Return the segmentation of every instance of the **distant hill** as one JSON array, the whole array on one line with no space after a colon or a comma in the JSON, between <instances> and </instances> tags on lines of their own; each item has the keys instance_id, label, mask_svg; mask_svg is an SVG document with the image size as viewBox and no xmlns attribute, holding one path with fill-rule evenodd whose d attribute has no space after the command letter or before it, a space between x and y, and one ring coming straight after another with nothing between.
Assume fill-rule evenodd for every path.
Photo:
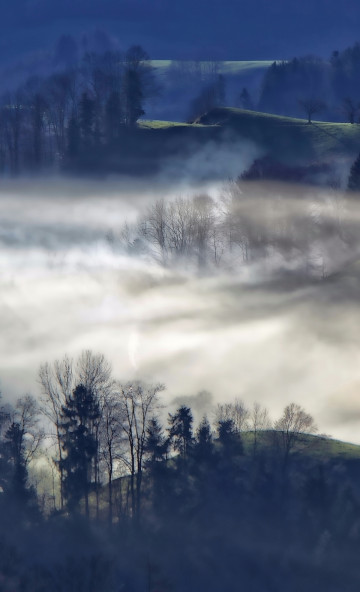
<instances>
[{"instance_id":1,"label":"distant hill","mask_svg":"<svg viewBox=\"0 0 360 592\"><path fill-rule=\"evenodd\" d=\"M157 173L175 163L174 176L182 178L191 163L192 170L207 164L211 153L210 165L204 168L209 178L226 178L239 176L244 170L240 155L246 153L251 145L255 154L267 159L264 165L275 163L275 172L279 171L279 176L272 177L287 181L305 181L303 171L290 167L304 167L304 173L321 174L324 165L330 173L342 169L347 177L350 165L360 150L360 125L350 124L315 122L309 125L305 120L278 116L231 108L216 108L201 117L193 124L166 121L148 120L139 121L139 127L130 133L124 130L121 142L111 147L104 146L94 151L86 152L75 164L75 170L91 171L104 173L117 172L133 175ZM226 168L231 153L233 164L231 171ZM222 165L223 154L227 155ZM240 166L235 166L238 157Z\"/></svg>"},{"instance_id":2,"label":"distant hill","mask_svg":"<svg viewBox=\"0 0 360 592\"><path fill-rule=\"evenodd\" d=\"M332 157L341 155L352 159L360 150L360 125L356 124L319 122L315 121L309 125L305 119L298 119L238 109L226 108L216 108L198 119L197 123L209 126L217 126L225 130L230 130L240 137L253 141L273 157L289 163L328 159Z\"/></svg>"}]
</instances>

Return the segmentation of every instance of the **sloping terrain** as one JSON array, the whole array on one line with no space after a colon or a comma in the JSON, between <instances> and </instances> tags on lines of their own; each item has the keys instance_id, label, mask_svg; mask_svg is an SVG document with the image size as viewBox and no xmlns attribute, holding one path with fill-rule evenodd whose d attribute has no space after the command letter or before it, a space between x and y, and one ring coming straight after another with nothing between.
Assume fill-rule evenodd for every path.
<instances>
[{"instance_id":1,"label":"sloping terrain","mask_svg":"<svg viewBox=\"0 0 360 592\"><path fill-rule=\"evenodd\" d=\"M253 141L274 157L290 162L316 160L324 159L342 155L353 158L360 151L360 126L356 124L319 122L315 121L310 124L304 119L298 119L238 109L226 108L216 108L198 119L197 123L219 126L225 130L230 130L240 137Z\"/></svg>"}]
</instances>

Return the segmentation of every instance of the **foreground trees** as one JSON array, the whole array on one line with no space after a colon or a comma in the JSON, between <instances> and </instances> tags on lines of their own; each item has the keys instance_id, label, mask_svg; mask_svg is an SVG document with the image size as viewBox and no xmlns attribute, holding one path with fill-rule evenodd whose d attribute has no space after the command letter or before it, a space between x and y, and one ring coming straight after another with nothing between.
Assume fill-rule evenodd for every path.
<instances>
[{"instance_id":1,"label":"foreground trees","mask_svg":"<svg viewBox=\"0 0 360 592\"><path fill-rule=\"evenodd\" d=\"M28 592L43 589L47 592L141 590L148 586L149 591L206 590L232 589L234 578L254 591L268 587L284 592L290 588L336 592L340 589L357 592L359 573L358 565L360 512L357 500L358 463L351 448L352 459L327 454L323 439L313 437L316 427L313 419L300 405L288 404L274 424L270 422L268 411L257 403L249 407L238 399L212 410L213 421L194 417L191 408L183 404L169 413L168 430L159 403L162 385L149 385L139 382L117 383L112 380L110 366L101 355L86 351L75 361L65 358L56 364L42 366L41 377L50 394L43 405L49 405L48 417L53 417L52 397L65 395L59 408L61 463L55 455L56 467L63 472L64 512L51 511L46 518L35 511L36 499L26 474L17 468L29 469L37 452L39 417L35 401L29 396L24 397L14 406L1 406L0 414L0 583L4 590L20 589ZM96 482L100 485L99 507L97 512ZM288 460L286 475L282 469L285 456ZM119 465L124 469L118 480Z\"/></svg>"},{"instance_id":2,"label":"foreground trees","mask_svg":"<svg viewBox=\"0 0 360 592\"><path fill-rule=\"evenodd\" d=\"M304 409L296 404L292 403L285 407L282 417L276 421L274 426L275 432L278 437L277 441L280 447L281 453L283 457L283 464L285 470L288 464L290 455L294 448L298 447L304 439L304 435L314 435L318 430L313 418L310 414L306 413Z\"/></svg>"},{"instance_id":3,"label":"foreground trees","mask_svg":"<svg viewBox=\"0 0 360 592\"><path fill-rule=\"evenodd\" d=\"M128 468L130 475L131 501L131 511L133 516L139 516L141 509L142 482L145 457L147 448L149 423L157 408L158 402L158 395L165 387L160 384L153 386L138 382L128 383L120 387L120 407L123 420L121 427L128 444L127 449L122 458Z\"/></svg>"},{"instance_id":4,"label":"foreground trees","mask_svg":"<svg viewBox=\"0 0 360 592\"><path fill-rule=\"evenodd\" d=\"M96 436L100 419L100 407L93 391L82 384L78 384L61 409L60 416L60 442L64 457L60 461L60 466L63 476L64 495L70 512L77 510L81 499L85 499L85 514L89 519L89 495L91 488L92 465L96 457L98 445Z\"/></svg>"},{"instance_id":5,"label":"foreground trees","mask_svg":"<svg viewBox=\"0 0 360 592\"><path fill-rule=\"evenodd\" d=\"M107 482L108 521L112 525L114 518L114 477L122 474L120 492L117 487L117 513L124 511L133 518L141 519L144 494L149 484L146 475L146 466L162 492L160 482L167 473L167 459L170 451L187 473L195 463L214 461L227 466L230 457L239 457L251 453L254 460L261 455L264 445L273 449L284 471L288 467L293 452L300 450L303 443L311 444L308 435L316 433L316 426L312 417L296 404L288 405L279 419L272 425L267 409L256 403L249 409L241 399L217 405L214 415L214 432L207 418L203 418L194 433L194 419L192 409L183 404L167 417L169 425L166 437L158 415L160 394L165 388L160 384L151 385L137 381L122 384L113 380L110 365L102 355L86 351L75 361L65 356L63 360L41 366L39 376L43 391L42 412L53 427L49 435L53 440L55 453L53 459L59 473L60 509L67 508L71 513L80 511L83 503L86 517L93 515L100 516L100 493ZM29 439L28 448L29 459L39 440ZM24 399L20 401L23 409L29 401ZM30 422L27 431L30 439ZM268 440L269 433L274 436ZM214 447L215 439L219 444Z\"/></svg>"},{"instance_id":6,"label":"foreground trees","mask_svg":"<svg viewBox=\"0 0 360 592\"><path fill-rule=\"evenodd\" d=\"M54 460L59 469L60 491L60 507L64 508L64 481L65 477L64 450L62 437L65 408L73 406L76 410L77 399L73 400L75 388L81 385L87 392L87 396L91 396L100 409L107 398L111 396L113 385L113 380L111 376L111 367L102 354L94 354L87 349L75 361L66 356L61 361L57 360L53 365L46 363L39 369L39 380L42 390L42 412L50 422L52 429L49 435L56 449ZM98 496L100 452L99 447L99 440L100 426L99 422L95 422L91 432L95 439L96 451L93 459L92 466L94 485ZM81 397L77 403L81 404Z\"/></svg>"}]
</instances>

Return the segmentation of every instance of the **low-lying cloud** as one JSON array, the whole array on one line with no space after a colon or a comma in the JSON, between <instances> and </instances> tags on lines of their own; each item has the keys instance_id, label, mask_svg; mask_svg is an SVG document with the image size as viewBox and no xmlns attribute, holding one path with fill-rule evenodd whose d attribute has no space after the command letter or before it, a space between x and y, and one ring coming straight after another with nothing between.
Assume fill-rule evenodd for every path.
<instances>
[{"instance_id":1,"label":"low-lying cloud","mask_svg":"<svg viewBox=\"0 0 360 592\"><path fill-rule=\"evenodd\" d=\"M178 402L195 405L200 416L205 410L203 391L209 391L209 405L241 396L249 405L256 400L268 407L274 418L288 402L298 402L314 415L321 431L343 439L360 442L360 415L358 401L360 344L358 299L360 284L357 243L353 238L359 226L360 210L355 200L341 205L341 228L348 238L343 240L333 225L315 237L323 249L326 236L333 265L323 273L303 274L291 261L301 256L289 247L289 264L285 269L271 249L261 258L246 263L238 259L229 267L213 266L200 273L197 266L173 262L165 267L147 254L129 254L117 240L109 240L109 235L117 237L126 218L134 223L158 196L175 200L177 192L164 187L149 191L139 185L119 189L115 180L113 185L83 186L76 184L44 186L30 192L24 186L3 190L0 202L1 277L0 318L0 377L5 397L14 398L26 391L39 392L36 376L41 363L89 349L103 353L112 363L115 376L123 381L133 377L165 383L167 387L161 398L170 407ZM328 207L325 198L343 200L343 195L329 196L294 194L291 187L281 187L285 201L280 201L273 188L263 187L271 208L281 222L281 208L286 208L286 219L295 222L302 219L303 208L313 208L315 216L319 216L319 209ZM255 188L252 214L260 230L264 222L263 213L258 207L265 195L256 202Z\"/></svg>"}]
</instances>

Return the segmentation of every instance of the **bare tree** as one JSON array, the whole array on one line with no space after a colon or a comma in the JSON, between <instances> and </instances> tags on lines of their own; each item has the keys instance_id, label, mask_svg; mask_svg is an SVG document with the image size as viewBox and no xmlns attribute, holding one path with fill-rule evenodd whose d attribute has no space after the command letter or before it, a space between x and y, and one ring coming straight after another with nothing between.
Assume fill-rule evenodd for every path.
<instances>
[{"instance_id":1,"label":"bare tree","mask_svg":"<svg viewBox=\"0 0 360 592\"><path fill-rule=\"evenodd\" d=\"M166 219L167 239L170 251L179 256L189 255L193 246L195 221L194 208L193 204L191 200L179 197L168 205L166 215Z\"/></svg>"},{"instance_id":2,"label":"bare tree","mask_svg":"<svg viewBox=\"0 0 360 592\"><path fill-rule=\"evenodd\" d=\"M135 381L120 386L120 393L123 419L123 429L128 442L128 449L127 454L123 459L127 466L130 473L131 501L132 514L139 516L141 509L141 491L148 420L153 416L158 404L158 394L166 388L162 384L150 385L145 384L139 381Z\"/></svg>"},{"instance_id":3,"label":"bare tree","mask_svg":"<svg viewBox=\"0 0 360 592\"><path fill-rule=\"evenodd\" d=\"M356 117L359 111L359 104L356 104L354 100L349 97L347 97L343 99L341 109L349 123L354 124L355 122Z\"/></svg>"},{"instance_id":4,"label":"bare tree","mask_svg":"<svg viewBox=\"0 0 360 592\"><path fill-rule=\"evenodd\" d=\"M240 433L249 429L249 423L250 413L248 409L242 400L237 398L231 403L218 404L215 414L216 423L218 424L219 422L231 420L237 433Z\"/></svg>"},{"instance_id":5,"label":"bare tree","mask_svg":"<svg viewBox=\"0 0 360 592\"><path fill-rule=\"evenodd\" d=\"M148 239L153 244L154 244L157 250L157 256L164 265L167 260L167 248L168 244L167 237L167 207L164 200L159 200L152 206L148 210L144 218L140 224L140 228L142 235Z\"/></svg>"},{"instance_id":6,"label":"bare tree","mask_svg":"<svg viewBox=\"0 0 360 592\"><path fill-rule=\"evenodd\" d=\"M253 434L253 450L254 456L256 455L258 446L258 440L259 432L271 429L271 422L267 408L261 406L258 402L254 402L251 410L249 416L249 427Z\"/></svg>"},{"instance_id":7,"label":"bare tree","mask_svg":"<svg viewBox=\"0 0 360 592\"><path fill-rule=\"evenodd\" d=\"M62 361L55 361L52 367L48 362L41 366L39 372L39 381L42 387L41 410L43 414L50 422L54 426L55 434L50 435L55 437L57 452L56 465L58 466L60 474L60 507L63 508L64 501L62 459L63 459L60 430L61 424L61 411L66 401L71 394L74 382L73 371L73 361L65 355Z\"/></svg>"},{"instance_id":8,"label":"bare tree","mask_svg":"<svg viewBox=\"0 0 360 592\"><path fill-rule=\"evenodd\" d=\"M195 238L195 242L198 260L198 264L201 269L205 264L206 266L208 248L210 239L215 222L214 209L214 203L211 197L207 195L199 195L194 198L195 220L194 228Z\"/></svg>"},{"instance_id":9,"label":"bare tree","mask_svg":"<svg viewBox=\"0 0 360 592\"><path fill-rule=\"evenodd\" d=\"M12 419L13 423L16 423L19 428L19 432L21 436L21 443L23 450L23 459L26 470L29 464L35 457L44 438L44 432L40 425L40 408L35 398L28 394L17 400Z\"/></svg>"},{"instance_id":10,"label":"bare tree","mask_svg":"<svg viewBox=\"0 0 360 592\"><path fill-rule=\"evenodd\" d=\"M12 95L8 93L3 100L2 113L3 123L4 123L6 143L9 156L10 166L11 172L16 175L19 171L20 159L20 143L25 113L23 102L23 98L20 92L18 92Z\"/></svg>"},{"instance_id":11,"label":"bare tree","mask_svg":"<svg viewBox=\"0 0 360 592\"><path fill-rule=\"evenodd\" d=\"M116 465L123 456L124 439L123 428L124 417L123 416L123 407L117 393L108 393L104 398L102 408L102 415L100 425L100 450L101 456L106 468L108 483L108 494L109 513L108 515L109 523L111 526L113 519L113 484L114 472Z\"/></svg>"},{"instance_id":12,"label":"bare tree","mask_svg":"<svg viewBox=\"0 0 360 592\"><path fill-rule=\"evenodd\" d=\"M57 73L50 77L45 88L47 103L48 101L48 114L50 129L55 137L57 150L60 157L65 154L66 146L66 125L71 115L76 107L76 101L78 93L77 84L77 75L76 71L65 71L67 72Z\"/></svg>"},{"instance_id":13,"label":"bare tree","mask_svg":"<svg viewBox=\"0 0 360 592\"><path fill-rule=\"evenodd\" d=\"M304 409L295 403L292 403L286 406L280 419L276 421L274 426L275 432L278 437L277 440L283 455L283 465L285 470L287 467L290 455L296 447L304 441L304 435L315 434L318 429L311 414L306 413Z\"/></svg>"},{"instance_id":14,"label":"bare tree","mask_svg":"<svg viewBox=\"0 0 360 592\"><path fill-rule=\"evenodd\" d=\"M301 99L298 101L302 109L307 116L308 120L308 124L311 124L313 115L314 115L323 111L326 109L326 103L320 99L312 98L308 98L306 99Z\"/></svg>"},{"instance_id":15,"label":"bare tree","mask_svg":"<svg viewBox=\"0 0 360 592\"><path fill-rule=\"evenodd\" d=\"M60 430L62 409L71 396L76 386L81 384L93 393L101 407L106 396L110 394L114 385L111 375L111 367L102 354L95 354L90 350L85 350L75 362L66 355L61 361L56 360L53 365L47 363L40 367L39 374L39 379L42 389L42 412L53 425L54 433L50 434L55 440L57 452L55 461L60 470L60 492L61 508L63 508L63 481L62 466L63 454L61 444ZM100 455L99 445L93 463L93 468L98 510L100 473L99 469ZM99 443L100 420L96 420L92 427L94 439Z\"/></svg>"}]
</instances>

